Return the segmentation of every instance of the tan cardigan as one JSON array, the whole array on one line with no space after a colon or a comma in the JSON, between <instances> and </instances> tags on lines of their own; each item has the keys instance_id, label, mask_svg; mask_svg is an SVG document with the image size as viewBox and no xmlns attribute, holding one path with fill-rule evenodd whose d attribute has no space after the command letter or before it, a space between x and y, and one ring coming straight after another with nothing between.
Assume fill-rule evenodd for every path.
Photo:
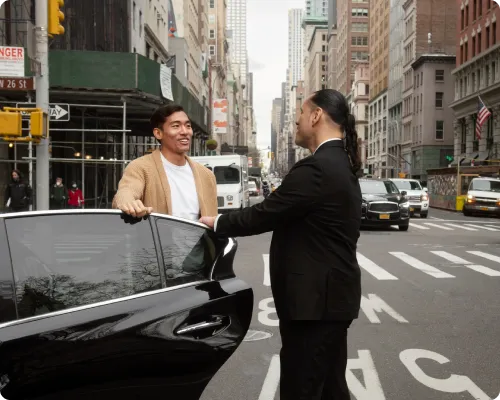
<instances>
[{"instance_id":1,"label":"tan cardigan","mask_svg":"<svg viewBox=\"0 0 500 400\"><path fill-rule=\"evenodd\" d=\"M112 204L113 208L120 208L120 205L136 200L141 200L146 207L152 207L154 212L171 215L172 208L170 188L167 176L162 161L160 150L155 150L154 152L134 160L127 166L119 183L118 190L113 200ZM201 216L216 216L218 213L216 180L214 174L209 169L198 163L193 161L189 157L185 157L192 169L199 201Z\"/></svg>"}]
</instances>

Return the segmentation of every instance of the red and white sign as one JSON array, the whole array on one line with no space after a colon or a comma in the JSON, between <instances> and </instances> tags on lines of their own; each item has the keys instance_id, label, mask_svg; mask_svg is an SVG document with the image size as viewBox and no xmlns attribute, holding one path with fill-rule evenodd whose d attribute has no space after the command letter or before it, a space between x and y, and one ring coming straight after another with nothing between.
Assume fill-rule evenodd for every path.
<instances>
[{"instance_id":1,"label":"red and white sign","mask_svg":"<svg viewBox=\"0 0 500 400\"><path fill-rule=\"evenodd\" d=\"M252 161L252 157L248 157L248 167L252 167L253 165Z\"/></svg>"},{"instance_id":2,"label":"red and white sign","mask_svg":"<svg viewBox=\"0 0 500 400\"><path fill-rule=\"evenodd\" d=\"M0 46L0 76L5 77L25 77L25 60L24 47Z\"/></svg>"}]
</instances>

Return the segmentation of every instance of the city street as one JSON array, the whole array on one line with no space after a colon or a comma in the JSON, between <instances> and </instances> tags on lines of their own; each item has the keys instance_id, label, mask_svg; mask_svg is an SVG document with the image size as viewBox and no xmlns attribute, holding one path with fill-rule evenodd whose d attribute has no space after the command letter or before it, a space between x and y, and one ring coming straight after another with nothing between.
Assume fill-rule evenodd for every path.
<instances>
[{"instance_id":1,"label":"city street","mask_svg":"<svg viewBox=\"0 0 500 400\"><path fill-rule=\"evenodd\" d=\"M347 377L353 400L427 400L470 399L484 400L497 398L500 392L500 372L498 327L500 323L500 304L498 287L500 280L500 219L465 217L461 214L431 209L427 219L414 218L408 232L400 232L395 228L384 231L361 231L358 260L363 274L363 294L361 315L351 326L349 334L349 358ZM211 382L202 396L202 400L269 400L278 399L280 341L267 272L271 233L255 237L240 238L235 267L237 274L253 286L255 295L254 317L246 340Z\"/></svg>"}]
</instances>

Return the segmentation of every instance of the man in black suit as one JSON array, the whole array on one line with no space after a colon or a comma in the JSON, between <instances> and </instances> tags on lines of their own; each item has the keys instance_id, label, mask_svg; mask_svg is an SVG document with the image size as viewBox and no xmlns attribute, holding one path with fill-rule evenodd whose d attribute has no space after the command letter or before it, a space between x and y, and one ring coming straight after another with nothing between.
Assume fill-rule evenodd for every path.
<instances>
[{"instance_id":1,"label":"man in black suit","mask_svg":"<svg viewBox=\"0 0 500 400\"><path fill-rule=\"evenodd\" d=\"M270 278L277 314L280 320L280 332L282 340L280 400L342 400L351 399L345 377L347 358L347 331L352 321L358 317L361 295L360 270L357 262L356 251L361 219L361 193L356 173L361 166L354 118L350 113L345 97L337 91L326 89L315 93L303 103L297 125L296 144L311 151L312 155L296 163L284 179L280 187L261 203L240 211L214 217L204 217L200 221L215 229L215 233L233 237L255 235L270 231L274 231L270 253Z\"/></svg>"}]
</instances>

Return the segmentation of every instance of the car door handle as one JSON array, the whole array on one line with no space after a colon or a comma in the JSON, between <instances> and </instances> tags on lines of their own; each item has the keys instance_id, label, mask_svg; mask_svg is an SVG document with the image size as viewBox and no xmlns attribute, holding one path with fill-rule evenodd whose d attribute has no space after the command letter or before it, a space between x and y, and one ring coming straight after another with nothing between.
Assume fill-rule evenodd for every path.
<instances>
[{"instance_id":1,"label":"car door handle","mask_svg":"<svg viewBox=\"0 0 500 400\"><path fill-rule=\"evenodd\" d=\"M205 321L190 325L177 329L175 333L178 335L195 334L196 332L205 330L213 328L218 328L213 330L214 334L218 332L223 328L227 327L230 323L230 317L214 317L214 319Z\"/></svg>"}]
</instances>

